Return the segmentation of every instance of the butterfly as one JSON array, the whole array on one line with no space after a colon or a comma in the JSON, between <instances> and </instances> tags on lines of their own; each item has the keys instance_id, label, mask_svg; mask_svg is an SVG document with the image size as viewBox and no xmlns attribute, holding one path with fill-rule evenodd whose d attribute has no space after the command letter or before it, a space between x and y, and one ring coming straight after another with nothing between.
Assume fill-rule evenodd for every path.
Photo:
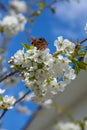
<instances>
[{"instance_id":1,"label":"butterfly","mask_svg":"<svg viewBox=\"0 0 87 130\"><path fill-rule=\"evenodd\" d=\"M43 38L32 38L31 43L33 46L37 47L38 50L43 50L41 51L45 50L48 44L48 42Z\"/></svg>"}]
</instances>

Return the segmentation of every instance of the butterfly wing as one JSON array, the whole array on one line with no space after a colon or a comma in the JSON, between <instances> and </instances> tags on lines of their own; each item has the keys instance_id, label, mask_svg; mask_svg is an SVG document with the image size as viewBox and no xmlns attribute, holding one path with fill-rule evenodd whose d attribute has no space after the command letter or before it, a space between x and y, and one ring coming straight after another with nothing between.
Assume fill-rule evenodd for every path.
<instances>
[{"instance_id":1,"label":"butterfly wing","mask_svg":"<svg viewBox=\"0 0 87 130\"><path fill-rule=\"evenodd\" d=\"M37 49L41 50L45 50L47 45L48 45L47 41L43 38L39 38L37 39L35 38L31 40L31 44L35 46L36 48L37 46Z\"/></svg>"}]
</instances>

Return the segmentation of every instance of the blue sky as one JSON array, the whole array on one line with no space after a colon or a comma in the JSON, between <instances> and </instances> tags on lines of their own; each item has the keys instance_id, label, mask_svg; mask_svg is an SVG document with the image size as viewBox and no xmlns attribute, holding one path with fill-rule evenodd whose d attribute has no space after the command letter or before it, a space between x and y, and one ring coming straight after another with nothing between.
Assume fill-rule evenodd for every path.
<instances>
[{"instance_id":1,"label":"blue sky","mask_svg":"<svg viewBox=\"0 0 87 130\"><path fill-rule=\"evenodd\" d=\"M74 0L72 0L72 2L71 3L65 2L60 2L55 5L56 11L55 15L54 13L53 15L50 10L45 10L40 17L37 18L33 26L32 27L32 35L38 37L44 37L49 43L49 47L51 51L51 53L54 52L55 49L53 44L55 39L59 36L61 35L65 37L63 38L72 38L74 41L75 42L79 39L81 40L85 38L86 37L84 29L85 24L87 21L87 1L85 0L80 0L80 3L78 3ZM32 115L28 116L21 114L17 113L14 109L10 111L5 115L5 116L2 121L3 121L3 128L5 128L7 130L22 130L22 129L25 125L31 116ZM22 49L22 45L21 44L22 42L26 42L29 43L26 38L26 37L23 33L19 33L18 35L11 39L8 48L8 54L7 54L9 58L19 49ZM19 90L24 89L24 88L22 84L23 83L19 83L15 91L15 88L14 88L7 90L10 95L15 92L17 93ZM29 108L34 111L37 109L37 106L35 105L31 102L32 103L27 103ZM20 85L20 89L19 87Z\"/></svg>"}]
</instances>

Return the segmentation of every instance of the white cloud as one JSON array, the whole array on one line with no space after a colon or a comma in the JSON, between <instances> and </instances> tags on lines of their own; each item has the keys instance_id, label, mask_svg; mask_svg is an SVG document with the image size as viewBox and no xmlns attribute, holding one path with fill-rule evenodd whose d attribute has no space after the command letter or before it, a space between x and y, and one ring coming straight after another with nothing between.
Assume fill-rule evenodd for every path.
<instances>
[{"instance_id":1,"label":"white cloud","mask_svg":"<svg viewBox=\"0 0 87 130\"><path fill-rule=\"evenodd\" d=\"M56 23L54 25L56 25L56 27L54 26L52 27L52 31L54 35L61 35L65 34L63 35L76 38L79 38L80 36L80 38L85 36L85 33L84 28L85 24L87 21L87 0L80 0L80 3L76 2L76 0L71 0L71 2L70 3L66 2L64 2L61 0L56 6L56 15L55 13ZM59 22L59 23L57 22L58 20ZM51 24L53 25L53 23Z\"/></svg>"},{"instance_id":2,"label":"white cloud","mask_svg":"<svg viewBox=\"0 0 87 130\"><path fill-rule=\"evenodd\" d=\"M87 0L80 0L80 3L76 2L76 0L72 0L70 3L66 2L61 2L56 5L56 16L57 16L63 20L67 21L68 20L76 20L80 19L84 17L87 18Z\"/></svg>"}]
</instances>

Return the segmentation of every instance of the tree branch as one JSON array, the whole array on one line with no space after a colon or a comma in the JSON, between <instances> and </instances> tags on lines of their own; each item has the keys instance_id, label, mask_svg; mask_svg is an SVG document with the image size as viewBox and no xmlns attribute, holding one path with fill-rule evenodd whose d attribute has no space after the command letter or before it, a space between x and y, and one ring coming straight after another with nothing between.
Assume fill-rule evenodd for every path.
<instances>
[{"instance_id":1,"label":"tree branch","mask_svg":"<svg viewBox=\"0 0 87 130\"><path fill-rule=\"evenodd\" d=\"M4 110L3 110L2 114L0 116L0 121L6 113L7 111L7 109L6 109Z\"/></svg>"},{"instance_id":2,"label":"tree branch","mask_svg":"<svg viewBox=\"0 0 87 130\"><path fill-rule=\"evenodd\" d=\"M10 73L9 73L5 76L0 79L0 82L4 81L4 80L18 72L17 70L15 71L14 71Z\"/></svg>"},{"instance_id":3,"label":"tree branch","mask_svg":"<svg viewBox=\"0 0 87 130\"><path fill-rule=\"evenodd\" d=\"M85 39L79 42L81 44L87 41L87 38L85 38Z\"/></svg>"},{"instance_id":4,"label":"tree branch","mask_svg":"<svg viewBox=\"0 0 87 130\"><path fill-rule=\"evenodd\" d=\"M28 90L22 97L17 100L14 104L15 105L24 99L31 91L32 90Z\"/></svg>"}]
</instances>

